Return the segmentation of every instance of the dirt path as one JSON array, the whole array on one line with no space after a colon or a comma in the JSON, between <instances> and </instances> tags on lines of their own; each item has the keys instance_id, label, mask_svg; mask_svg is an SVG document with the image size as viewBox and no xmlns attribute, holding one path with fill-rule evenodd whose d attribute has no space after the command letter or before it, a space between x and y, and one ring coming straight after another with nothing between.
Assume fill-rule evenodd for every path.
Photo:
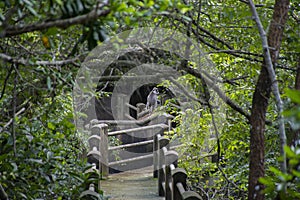
<instances>
[{"instance_id":1,"label":"dirt path","mask_svg":"<svg viewBox=\"0 0 300 200\"><path fill-rule=\"evenodd\" d=\"M108 179L104 181L101 181L101 188L104 192L104 196L109 197L108 200L163 200L164 198L158 196L158 192L157 179L153 179L152 173L153 167L149 167L145 168L132 171L129 171L117 174L110 175Z\"/></svg>"}]
</instances>

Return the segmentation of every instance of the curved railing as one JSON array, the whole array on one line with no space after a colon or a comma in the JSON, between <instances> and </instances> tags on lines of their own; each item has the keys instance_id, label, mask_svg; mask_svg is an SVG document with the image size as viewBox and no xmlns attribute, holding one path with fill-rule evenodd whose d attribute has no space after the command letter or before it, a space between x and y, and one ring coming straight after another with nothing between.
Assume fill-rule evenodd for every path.
<instances>
[{"instance_id":1,"label":"curved railing","mask_svg":"<svg viewBox=\"0 0 300 200\"><path fill-rule=\"evenodd\" d=\"M153 159L153 175L158 181L158 192L159 196L164 196L166 200L198 200L203 199L195 192L187 190L187 175L184 169L177 167L178 155L176 151L170 149L169 140L163 136L164 132L171 129L171 123L172 116L166 114L162 115L149 115L149 111L143 110L144 106L143 104L138 104L137 108L131 105L127 106L137 111L137 119L133 119L129 116L126 117L130 120L93 120L90 124L90 130L91 134L88 140L90 148L88 154L87 153L88 160L93 166L91 170L97 171L102 178L106 178L109 174L109 169L119 165L126 164L140 160L147 159ZM111 161L109 159L109 152L127 148L142 146L145 145L152 145L152 153L145 155L138 155L135 157ZM114 146L109 146L109 137L114 137L126 134L139 134L142 133L152 136L148 140ZM100 190L100 182L95 183L91 183L86 191L82 193L82 196L95 194L96 189ZM123 128L121 130L109 131L109 128L118 126Z\"/></svg>"}]
</instances>

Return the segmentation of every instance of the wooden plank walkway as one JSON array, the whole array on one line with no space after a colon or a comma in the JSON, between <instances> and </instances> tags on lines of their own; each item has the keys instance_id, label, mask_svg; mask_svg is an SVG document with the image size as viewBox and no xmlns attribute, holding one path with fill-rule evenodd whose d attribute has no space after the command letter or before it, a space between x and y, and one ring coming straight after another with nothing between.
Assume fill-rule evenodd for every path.
<instances>
[{"instance_id":1,"label":"wooden plank walkway","mask_svg":"<svg viewBox=\"0 0 300 200\"><path fill-rule=\"evenodd\" d=\"M124 172L116 174L109 175L109 179L101 181L101 188L104 192L104 196L111 200L163 200L164 198L158 196L158 192L157 179L153 179L153 166L145 168Z\"/></svg>"}]
</instances>

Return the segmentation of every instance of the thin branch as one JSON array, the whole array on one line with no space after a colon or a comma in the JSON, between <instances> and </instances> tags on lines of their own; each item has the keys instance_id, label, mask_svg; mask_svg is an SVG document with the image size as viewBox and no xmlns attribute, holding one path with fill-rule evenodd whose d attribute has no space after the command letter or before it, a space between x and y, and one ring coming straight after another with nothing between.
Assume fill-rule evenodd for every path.
<instances>
[{"instance_id":1,"label":"thin branch","mask_svg":"<svg viewBox=\"0 0 300 200\"><path fill-rule=\"evenodd\" d=\"M86 33L83 33L77 41L73 47L70 53L69 53L67 58L71 58L69 57L74 56L77 50L78 45L84 41L86 39L87 35Z\"/></svg>"},{"instance_id":2,"label":"thin branch","mask_svg":"<svg viewBox=\"0 0 300 200\"><path fill-rule=\"evenodd\" d=\"M209 47L218 51L222 51L222 49L220 49L220 48L213 45L209 43L202 38L201 38L199 33L198 32L198 31L193 28L191 28L192 31L195 36L199 41L203 43ZM234 56L245 59L250 61L261 62L262 62L262 61L255 58L250 57L242 55L240 55L234 52L229 51L235 49L231 49L228 51L223 53L227 53Z\"/></svg>"},{"instance_id":3,"label":"thin branch","mask_svg":"<svg viewBox=\"0 0 300 200\"><path fill-rule=\"evenodd\" d=\"M232 46L221 39L210 32L197 24L195 20L192 20L192 22L197 28L198 29L203 32L209 36L214 40L226 46L227 48L233 50L231 49L235 49ZM191 18L193 17L191 16L190 16Z\"/></svg>"},{"instance_id":4,"label":"thin branch","mask_svg":"<svg viewBox=\"0 0 300 200\"><path fill-rule=\"evenodd\" d=\"M95 20L100 17L108 15L110 12L110 10L98 10L98 8L96 8L89 12L89 13L71 18L52 21L39 23L32 24L24 26L18 25L20 26L9 26L5 29L4 29L0 35L0 38L9 37L19 35L25 33L34 31L38 31L53 27L64 28L66 28L73 25L80 24L85 24L91 21ZM105 4L104 4L100 7L102 8L107 5Z\"/></svg>"},{"instance_id":5,"label":"thin branch","mask_svg":"<svg viewBox=\"0 0 300 200\"><path fill-rule=\"evenodd\" d=\"M227 176L219 165L217 165L217 166L219 170L223 176L227 181L227 182L232 184L237 190L241 192L242 195L244 192L244 191L239 188L238 185L233 182L234 181L229 180Z\"/></svg>"},{"instance_id":6,"label":"thin branch","mask_svg":"<svg viewBox=\"0 0 300 200\"><path fill-rule=\"evenodd\" d=\"M239 80L244 79L244 80L250 76L246 75L243 75L245 76L241 76L234 78L230 79L222 78L224 79L223 83L227 83L233 85L241 85L235 81Z\"/></svg>"},{"instance_id":7,"label":"thin branch","mask_svg":"<svg viewBox=\"0 0 300 200\"><path fill-rule=\"evenodd\" d=\"M1 184L0 182L0 199L3 200L9 200L8 196Z\"/></svg>"},{"instance_id":8,"label":"thin branch","mask_svg":"<svg viewBox=\"0 0 300 200\"><path fill-rule=\"evenodd\" d=\"M6 89L7 82L10 76L13 69L13 64L12 64L10 69L9 70L7 75L4 81L2 90L0 98L0 101L3 97Z\"/></svg>"},{"instance_id":9,"label":"thin branch","mask_svg":"<svg viewBox=\"0 0 300 200\"><path fill-rule=\"evenodd\" d=\"M8 25L8 23L11 19L13 15L17 10L18 4L15 4L14 7L11 8L7 10L7 11L4 17L5 19L6 20L2 21L2 26L4 30Z\"/></svg>"},{"instance_id":10,"label":"thin branch","mask_svg":"<svg viewBox=\"0 0 300 200\"><path fill-rule=\"evenodd\" d=\"M230 54L234 53L248 55L258 57L263 57L263 55L261 54L253 53L245 51L239 50L220 50L216 51L212 51L208 52L208 54L217 53L226 53Z\"/></svg>"},{"instance_id":11,"label":"thin branch","mask_svg":"<svg viewBox=\"0 0 300 200\"><path fill-rule=\"evenodd\" d=\"M274 9L274 7L270 6L266 6L266 4L255 4L254 7L265 7L270 9ZM249 5L249 0L239 0L239 1L248 5Z\"/></svg>"},{"instance_id":12,"label":"thin branch","mask_svg":"<svg viewBox=\"0 0 300 200\"><path fill-rule=\"evenodd\" d=\"M198 25L200 24L195 20L194 20L192 15L191 12L188 12L188 14L189 18L193 21L191 21L193 25L194 24L197 28L197 32L199 32L199 30L203 32L213 39L214 40L224 45L229 49L234 49L231 45L227 43L223 40L213 34L204 28ZM186 4L187 6L187 3Z\"/></svg>"},{"instance_id":13,"label":"thin branch","mask_svg":"<svg viewBox=\"0 0 300 200\"><path fill-rule=\"evenodd\" d=\"M0 127L0 132L1 132L6 128L13 122L13 118L11 119L4 125L2 129ZM15 117L19 115L26 110L25 109L24 107L22 108L17 112L15 113Z\"/></svg>"},{"instance_id":14,"label":"thin branch","mask_svg":"<svg viewBox=\"0 0 300 200\"><path fill-rule=\"evenodd\" d=\"M15 124L16 117L16 113L17 97L17 93L16 89L17 91L18 79L18 75L17 73L18 69L18 65L13 64L14 66L15 76L14 80L13 97L12 103L13 109L12 127L12 131L13 145L14 156L16 157L17 152L16 147L16 131L15 127L16 123Z\"/></svg>"},{"instance_id":15,"label":"thin branch","mask_svg":"<svg viewBox=\"0 0 300 200\"><path fill-rule=\"evenodd\" d=\"M73 64L77 66L76 61L80 60L77 57L75 58L66 60L56 61L34 61L36 62L30 61L28 58L27 60L23 58L18 59L2 53L0 53L0 58L5 61L8 62L12 63L25 65L38 66L53 66L69 64Z\"/></svg>"},{"instance_id":16,"label":"thin branch","mask_svg":"<svg viewBox=\"0 0 300 200\"><path fill-rule=\"evenodd\" d=\"M235 29L253 29L253 26L238 26L230 25L222 26L216 25L215 28L220 28Z\"/></svg>"},{"instance_id":17,"label":"thin branch","mask_svg":"<svg viewBox=\"0 0 300 200\"><path fill-rule=\"evenodd\" d=\"M224 50L224 53L227 53L236 57L242 58L251 61L253 61L261 63L262 61L256 58L250 57L245 55L249 55L257 57L261 57L262 56L258 54L248 53L244 52L240 50L236 50L224 41L220 39L216 36L205 29L196 24L194 24L196 27L196 29L192 27L191 28L191 32L193 33L197 40L209 47L217 51L223 51L222 49L206 41L201 35L198 30L199 29L210 37L214 40L229 48L229 50ZM178 21L186 26L188 26L188 22L181 18L168 14L162 14L170 19L170 17ZM244 55L240 55L243 54L245 54ZM237 51L239 52L234 52Z\"/></svg>"},{"instance_id":18,"label":"thin branch","mask_svg":"<svg viewBox=\"0 0 300 200\"><path fill-rule=\"evenodd\" d=\"M198 98L190 94L184 87L171 77L169 77L169 80L175 85L186 95L193 100L198 102L202 104L203 105L208 105L208 102L205 100L201 98Z\"/></svg>"},{"instance_id":19,"label":"thin branch","mask_svg":"<svg viewBox=\"0 0 300 200\"><path fill-rule=\"evenodd\" d=\"M294 68L285 67L287 66L276 65L276 69L279 69L277 68L289 71L295 72L298 70Z\"/></svg>"},{"instance_id":20,"label":"thin branch","mask_svg":"<svg viewBox=\"0 0 300 200\"><path fill-rule=\"evenodd\" d=\"M245 111L236 103L228 97L226 95L214 82L214 81L204 76L197 70L190 67L184 66L181 65L181 68L188 73L198 78L205 80L206 84L212 88L225 103L238 112L244 116L245 116L248 121L250 121L250 114Z\"/></svg>"}]
</instances>

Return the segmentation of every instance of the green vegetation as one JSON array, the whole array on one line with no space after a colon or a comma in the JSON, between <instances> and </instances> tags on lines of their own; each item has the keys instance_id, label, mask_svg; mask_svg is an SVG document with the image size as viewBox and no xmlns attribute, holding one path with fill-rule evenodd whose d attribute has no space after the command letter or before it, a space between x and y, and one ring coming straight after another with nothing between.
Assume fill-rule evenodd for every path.
<instances>
[{"instance_id":1,"label":"green vegetation","mask_svg":"<svg viewBox=\"0 0 300 200\"><path fill-rule=\"evenodd\" d=\"M262 52L261 38L247 1L228 0L224 1L210 0L195 1L173 0L127 0L123 1L73 0L6 0L0 2L0 183L3 189L0 193L0 198L5 199L5 194L11 199L78 199L81 193L96 176L82 173L91 166L86 165L87 146L82 138L86 137L85 133L76 130L75 119L83 113L73 113L72 91L77 72L89 51L109 38L126 30L139 27L157 27L180 31L199 43L206 56L211 59L219 73L217 78L222 86L220 89L227 99L221 99L226 109L220 113L214 109L214 105L204 106L197 104L191 109L183 111L172 109L166 105L168 112L178 114L174 121L180 125L174 131L184 144L182 151L185 156L179 163L189 172L190 187L199 193L206 199L247 199L253 199L253 195L259 195L259 199L299 199L300 177L299 173L300 157L299 148L295 144L299 140L300 114L300 54L299 3L295 1L279 0L256 1L256 9L268 36L268 43L276 45L269 48L284 107L287 142L285 149L288 163L286 172L281 168L282 156L282 144L278 131L278 113L274 97L271 93L271 85L268 81L268 73L264 73L265 59ZM184 75L177 80L180 84L190 84L195 92L195 98L210 99L207 88L196 72L200 67L191 63L185 68L179 69ZM275 13L282 17L284 8L288 16L286 22L282 21L282 33L273 27ZM216 154L220 155L218 162L213 162L207 154ZM258 176L253 175L253 163L260 165ZM263 156L260 163L252 152ZM213 127L213 117L218 124L217 129ZM110 96L105 91L98 96ZM261 193L253 191L256 185ZM206 141L207 137L214 137L214 140ZM255 140L254 136L261 136L259 140ZM259 83L262 77L267 81ZM280 10L276 5L282 5Z\"/></svg>"}]
</instances>

